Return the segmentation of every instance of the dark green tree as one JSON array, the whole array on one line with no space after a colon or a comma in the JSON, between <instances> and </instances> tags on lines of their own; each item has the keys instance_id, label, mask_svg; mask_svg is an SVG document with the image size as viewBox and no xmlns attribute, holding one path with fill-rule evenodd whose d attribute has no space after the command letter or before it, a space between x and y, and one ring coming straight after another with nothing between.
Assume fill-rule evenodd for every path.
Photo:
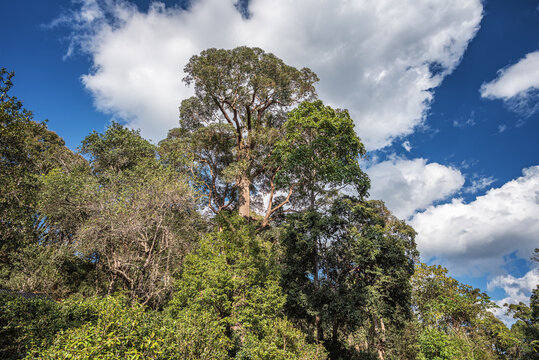
<instances>
[{"instance_id":1,"label":"dark green tree","mask_svg":"<svg viewBox=\"0 0 539 360\"><path fill-rule=\"evenodd\" d=\"M417 256L414 239L415 233L411 228L391 216L381 202L367 202L344 198L334 200L326 212L309 210L288 216L282 241L285 248L283 283L287 290L287 313L311 336L325 343L334 358L353 356L361 351L375 353L382 358L392 348L386 342L389 332L402 327L405 321L410 318L410 278L413 273L413 262ZM363 330L364 337L354 336Z\"/></svg>"},{"instance_id":2,"label":"dark green tree","mask_svg":"<svg viewBox=\"0 0 539 360\"><path fill-rule=\"evenodd\" d=\"M368 177L360 168L359 158L365 155L365 149L354 130L354 124L347 111L326 106L320 100L313 102L304 102L288 114L288 118L282 127L282 134L272 150L272 154L267 164L269 184L269 205L265 212L261 225L266 227L272 214L279 210L284 210L284 204L290 211L311 210L320 209L341 192L345 191L353 194L359 199L363 199L370 185ZM276 206L271 205L278 193L286 193L279 198Z\"/></svg>"},{"instance_id":3,"label":"dark green tree","mask_svg":"<svg viewBox=\"0 0 539 360\"><path fill-rule=\"evenodd\" d=\"M47 285L47 276L42 272L39 276L34 272L38 268L45 268L50 272L56 272L58 269L42 262L39 266L33 266L39 259L46 261L51 255L51 248L40 247L40 244L46 244L47 232L43 216L38 209L38 196L41 189L39 180L41 175L56 167L68 167L83 159L66 148L63 140L55 133L47 129L47 124L34 121L32 113L24 108L22 102L9 94L13 84L13 74L2 68L0 72L0 286L31 291L45 291L51 287Z\"/></svg>"},{"instance_id":4,"label":"dark green tree","mask_svg":"<svg viewBox=\"0 0 539 360\"><path fill-rule=\"evenodd\" d=\"M508 313L512 315L517 320L515 324L512 325L511 332L521 341L518 351L522 359L539 359L539 286L538 284L532 292L529 306L522 302L518 304L512 304L508 305Z\"/></svg>"}]
</instances>

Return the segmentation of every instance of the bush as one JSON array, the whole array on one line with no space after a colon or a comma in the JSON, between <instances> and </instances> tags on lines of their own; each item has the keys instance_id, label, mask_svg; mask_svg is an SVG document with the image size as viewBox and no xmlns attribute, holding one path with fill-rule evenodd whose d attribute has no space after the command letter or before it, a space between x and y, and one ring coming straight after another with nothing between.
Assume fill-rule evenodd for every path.
<instances>
[{"instance_id":1,"label":"bush","mask_svg":"<svg viewBox=\"0 0 539 360\"><path fill-rule=\"evenodd\" d=\"M0 294L0 358L8 360L21 358L25 356L27 350L31 347L51 340L57 332L66 325L60 315L60 306L56 303L48 298L38 297L26 298L21 294L1 291Z\"/></svg>"},{"instance_id":2,"label":"bush","mask_svg":"<svg viewBox=\"0 0 539 360\"><path fill-rule=\"evenodd\" d=\"M70 325L81 324L77 327L66 328L59 332L49 346L34 346L25 359L134 359L221 359L226 357L226 345L219 336L220 332L206 325L210 320L201 313L189 314L177 320L165 316L161 313L152 311L137 303L132 303L123 295L101 298L89 298L82 301L71 301L65 304L62 313L62 317L69 320Z\"/></svg>"}]
</instances>

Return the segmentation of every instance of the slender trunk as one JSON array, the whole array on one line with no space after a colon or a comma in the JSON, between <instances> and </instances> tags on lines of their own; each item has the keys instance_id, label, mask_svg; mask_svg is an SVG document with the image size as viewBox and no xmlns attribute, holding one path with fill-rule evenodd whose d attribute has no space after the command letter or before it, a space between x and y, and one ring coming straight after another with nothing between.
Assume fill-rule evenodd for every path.
<instances>
[{"instance_id":1,"label":"slender trunk","mask_svg":"<svg viewBox=\"0 0 539 360\"><path fill-rule=\"evenodd\" d=\"M313 239L314 243L313 276L313 280L314 290L317 295L320 291L319 270L319 257L320 247L318 241L318 236ZM320 314L317 314L315 320L317 334L317 338L319 341L323 341L324 337L322 323L320 316ZM310 205L309 210L314 212L315 206L315 195L311 185L310 200ZM315 227L314 222L311 226Z\"/></svg>"},{"instance_id":2,"label":"slender trunk","mask_svg":"<svg viewBox=\"0 0 539 360\"><path fill-rule=\"evenodd\" d=\"M324 337L321 319L319 315L316 315L315 319L316 331L316 337L318 341L322 342L324 341Z\"/></svg>"},{"instance_id":3,"label":"slender trunk","mask_svg":"<svg viewBox=\"0 0 539 360\"><path fill-rule=\"evenodd\" d=\"M244 217L250 217L250 180L245 176L241 176L238 181L239 201L239 214Z\"/></svg>"},{"instance_id":4,"label":"slender trunk","mask_svg":"<svg viewBox=\"0 0 539 360\"><path fill-rule=\"evenodd\" d=\"M338 341L338 331L339 323L336 321L335 320L333 324L332 335L332 342L336 344Z\"/></svg>"},{"instance_id":5,"label":"slender trunk","mask_svg":"<svg viewBox=\"0 0 539 360\"><path fill-rule=\"evenodd\" d=\"M385 360L385 326L381 317L380 320L373 312L372 319L372 323L374 339L373 338L377 350L378 356L380 360Z\"/></svg>"},{"instance_id":6,"label":"slender trunk","mask_svg":"<svg viewBox=\"0 0 539 360\"><path fill-rule=\"evenodd\" d=\"M379 352L379 356L381 360L384 360L385 350L386 335L385 326L382 318L380 318L380 329L381 331Z\"/></svg>"},{"instance_id":7,"label":"slender trunk","mask_svg":"<svg viewBox=\"0 0 539 360\"><path fill-rule=\"evenodd\" d=\"M315 245L314 267L313 276L313 283L315 291L315 293L319 293L319 276L318 251L317 246ZM317 332L316 337L319 341L323 341L324 337L321 319L319 314L317 314L315 318L316 334ZM315 238L315 244L318 242Z\"/></svg>"},{"instance_id":8,"label":"slender trunk","mask_svg":"<svg viewBox=\"0 0 539 360\"><path fill-rule=\"evenodd\" d=\"M114 287L116 280L117 276L113 274L111 277L110 282L109 280L109 285L108 289L107 294L110 295L113 293Z\"/></svg>"}]
</instances>

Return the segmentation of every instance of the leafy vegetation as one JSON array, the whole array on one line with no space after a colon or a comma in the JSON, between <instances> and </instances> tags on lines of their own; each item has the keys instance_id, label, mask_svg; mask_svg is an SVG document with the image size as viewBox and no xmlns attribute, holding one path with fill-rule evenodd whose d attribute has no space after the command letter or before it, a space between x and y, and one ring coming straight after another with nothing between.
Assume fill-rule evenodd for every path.
<instances>
[{"instance_id":1,"label":"leafy vegetation","mask_svg":"<svg viewBox=\"0 0 539 360\"><path fill-rule=\"evenodd\" d=\"M517 320L510 330L489 311L495 306L485 294L447 276L447 269L419 263L413 228L392 215L381 201L367 199L370 181L358 162L366 151L346 110L329 108L315 97L316 75L308 69L299 70L260 49L243 47L230 50L209 49L192 57L185 68L187 84L194 85L195 96L180 103L180 128L171 129L166 139L154 146L137 132L114 122L103 133L93 132L84 139L77 154L43 123L35 122L19 100L9 95L13 74L2 69L0 73L0 303L0 358L10 359L501 359L533 359L538 357L538 290L534 291L529 306L523 303L507 306Z\"/></svg>"}]
</instances>

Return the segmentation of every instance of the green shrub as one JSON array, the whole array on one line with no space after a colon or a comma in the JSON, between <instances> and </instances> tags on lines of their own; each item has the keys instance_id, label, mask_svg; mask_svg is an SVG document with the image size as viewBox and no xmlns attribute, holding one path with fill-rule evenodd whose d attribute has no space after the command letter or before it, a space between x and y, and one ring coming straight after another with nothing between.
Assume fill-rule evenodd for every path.
<instances>
[{"instance_id":1,"label":"green shrub","mask_svg":"<svg viewBox=\"0 0 539 360\"><path fill-rule=\"evenodd\" d=\"M51 340L54 336L56 332L66 326L60 315L60 306L52 300L41 297L26 298L16 293L0 292L0 359L18 359L24 357L28 348Z\"/></svg>"},{"instance_id":2,"label":"green shrub","mask_svg":"<svg viewBox=\"0 0 539 360\"><path fill-rule=\"evenodd\" d=\"M420 360L444 360L471 359L471 347L462 339L452 334L432 328L425 328L421 333L419 339L419 343L421 351L419 357Z\"/></svg>"},{"instance_id":3,"label":"green shrub","mask_svg":"<svg viewBox=\"0 0 539 360\"><path fill-rule=\"evenodd\" d=\"M89 298L82 301L71 301L64 305L62 316L73 325L80 323L78 327L67 328L58 332L50 346L34 346L25 359L182 359L221 359L226 357L226 345L219 337L220 333L207 325L209 319L202 313L187 314L179 319L173 319L158 312L149 310L136 303L132 304L125 296L114 296L102 298Z\"/></svg>"}]
</instances>

